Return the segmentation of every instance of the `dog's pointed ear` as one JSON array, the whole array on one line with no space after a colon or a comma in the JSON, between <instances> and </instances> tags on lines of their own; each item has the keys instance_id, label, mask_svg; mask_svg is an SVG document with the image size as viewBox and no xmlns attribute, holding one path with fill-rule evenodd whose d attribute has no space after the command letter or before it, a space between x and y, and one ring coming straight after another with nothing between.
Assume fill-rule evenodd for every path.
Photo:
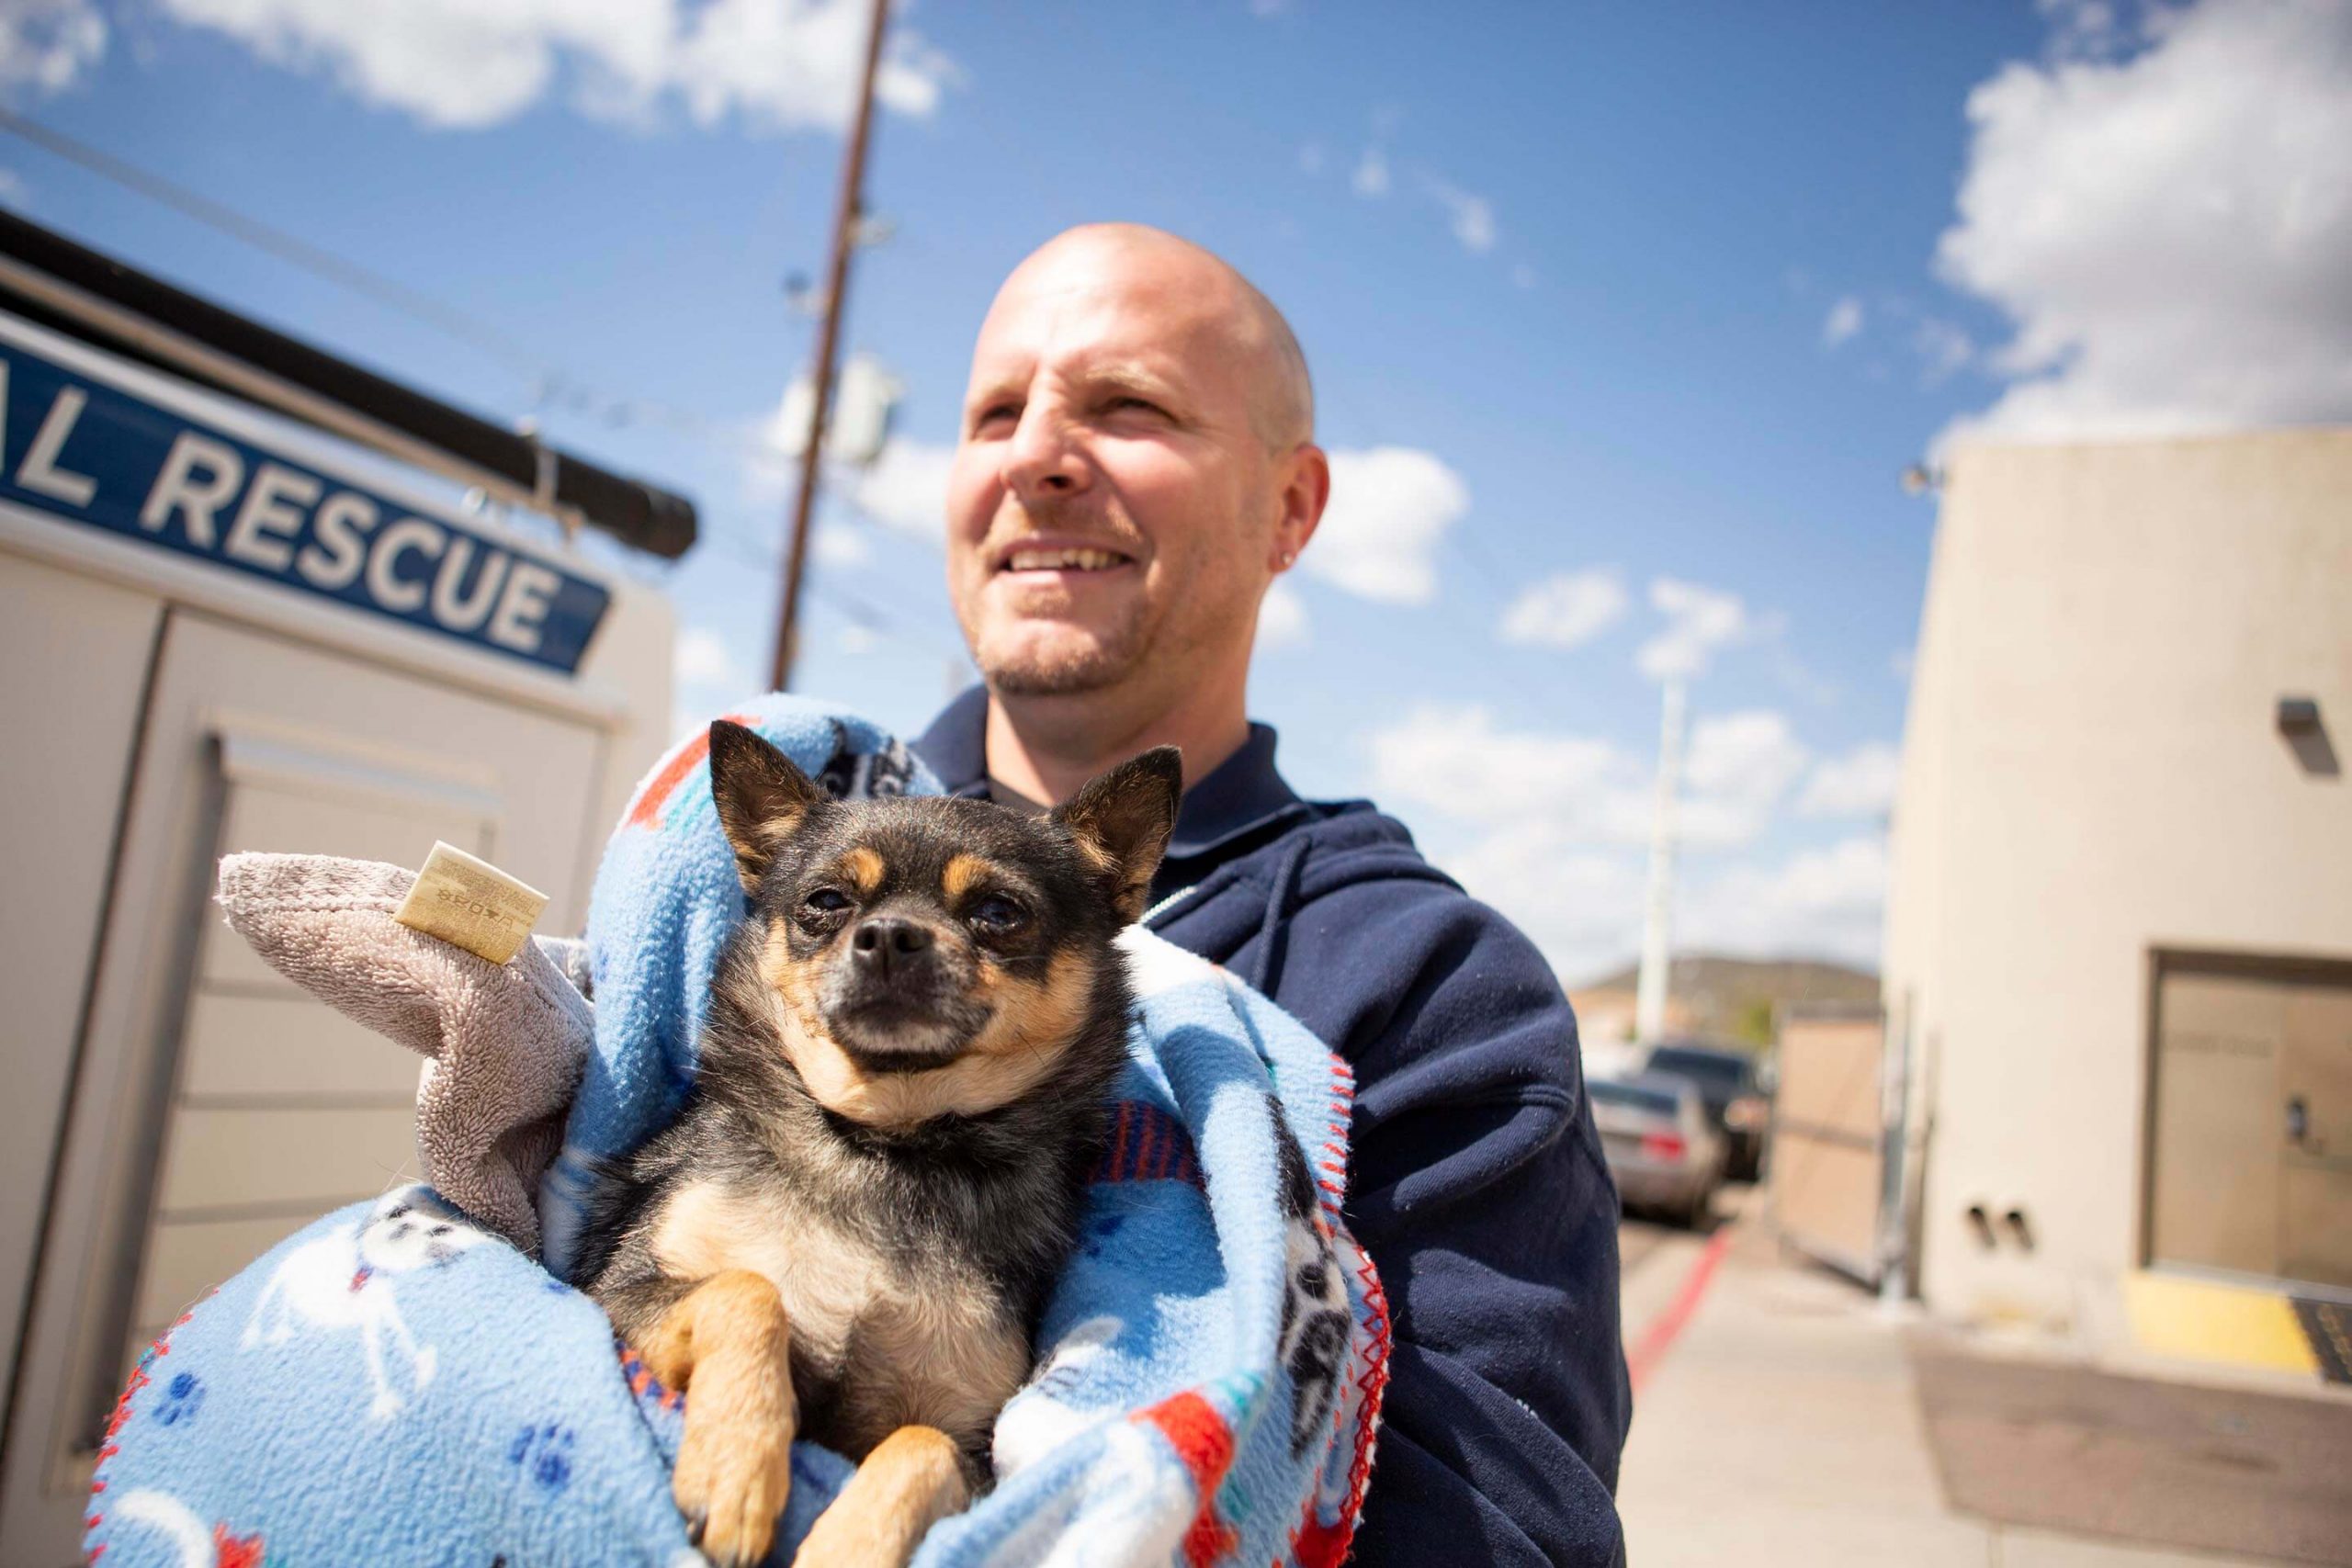
<instances>
[{"instance_id":1,"label":"dog's pointed ear","mask_svg":"<svg viewBox=\"0 0 2352 1568\"><path fill-rule=\"evenodd\" d=\"M1175 824L1182 785L1181 754L1176 747L1162 746L1143 753L1091 779L1052 814L1052 819L1070 833L1080 850L1096 870L1123 921L1138 920L1147 907L1149 886L1166 850Z\"/></svg>"},{"instance_id":2,"label":"dog's pointed ear","mask_svg":"<svg viewBox=\"0 0 2352 1568\"><path fill-rule=\"evenodd\" d=\"M778 847L831 798L782 752L755 731L724 719L711 723L708 739L711 789L720 825L734 852L740 878L747 893L755 892Z\"/></svg>"}]
</instances>

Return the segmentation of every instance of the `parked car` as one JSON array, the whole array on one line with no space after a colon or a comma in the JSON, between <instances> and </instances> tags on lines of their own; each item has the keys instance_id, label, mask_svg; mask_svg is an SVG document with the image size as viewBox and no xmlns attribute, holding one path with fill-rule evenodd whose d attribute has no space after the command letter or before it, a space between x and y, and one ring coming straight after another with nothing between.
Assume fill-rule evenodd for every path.
<instances>
[{"instance_id":1,"label":"parked car","mask_svg":"<svg viewBox=\"0 0 2352 1568\"><path fill-rule=\"evenodd\" d=\"M1725 1153L1724 1138L1711 1126L1696 1085L1685 1078L1645 1075L1629 1080L1589 1079L1589 1093L1606 1160L1626 1207L1664 1210L1696 1227L1712 1214L1713 1197L1723 1179Z\"/></svg>"},{"instance_id":2,"label":"parked car","mask_svg":"<svg viewBox=\"0 0 2352 1568\"><path fill-rule=\"evenodd\" d=\"M1660 1044L1650 1052L1643 1069L1646 1075L1685 1077L1698 1088L1711 1125L1728 1142L1727 1174L1732 1179L1753 1180L1759 1177L1770 1117L1770 1101L1759 1077L1757 1056L1745 1050L1681 1042Z\"/></svg>"}]
</instances>

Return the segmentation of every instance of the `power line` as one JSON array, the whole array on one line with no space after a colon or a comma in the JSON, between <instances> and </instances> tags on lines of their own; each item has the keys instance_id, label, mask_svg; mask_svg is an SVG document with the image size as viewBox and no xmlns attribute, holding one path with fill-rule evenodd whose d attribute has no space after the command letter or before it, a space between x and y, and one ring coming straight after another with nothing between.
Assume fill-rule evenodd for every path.
<instances>
[{"instance_id":1,"label":"power line","mask_svg":"<svg viewBox=\"0 0 2352 1568\"><path fill-rule=\"evenodd\" d=\"M812 573L805 592L861 627L908 648L956 660L968 660L968 653L960 643L930 629L931 616L908 611L885 609L876 602L825 581L820 574ZM713 528L706 535L706 545L716 546L746 565L772 572L781 565L782 550L774 544L756 541L730 529ZM868 517L865 518L867 526L880 527Z\"/></svg>"},{"instance_id":2,"label":"power line","mask_svg":"<svg viewBox=\"0 0 2352 1568\"><path fill-rule=\"evenodd\" d=\"M494 326L361 265L354 263L192 189L1 107L0 129L102 177L309 272L434 327L531 378L546 376L545 362Z\"/></svg>"},{"instance_id":3,"label":"power line","mask_svg":"<svg viewBox=\"0 0 2352 1568\"><path fill-rule=\"evenodd\" d=\"M683 432L780 469L792 466L793 457L779 447L695 413L654 402L616 398L550 365L526 344L480 318L170 179L0 107L0 129L125 189L132 191L308 273L427 325L532 382L537 403L568 400L576 412L653 417ZM830 584L810 583L810 594L864 630L930 654L945 653L950 646L860 596ZM775 570L782 553L715 530L710 536L747 563ZM883 526L848 492L839 497L867 526ZM959 645L947 656L965 657Z\"/></svg>"},{"instance_id":4,"label":"power line","mask_svg":"<svg viewBox=\"0 0 2352 1568\"><path fill-rule=\"evenodd\" d=\"M649 400L622 398L605 391L550 361L492 323L178 183L0 107L0 129L126 189L132 191L303 271L430 327L499 364L531 385L534 407L560 404L617 426L650 419L684 434L759 457L779 457L766 444L706 416Z\"/></svg>"}]
</instances>

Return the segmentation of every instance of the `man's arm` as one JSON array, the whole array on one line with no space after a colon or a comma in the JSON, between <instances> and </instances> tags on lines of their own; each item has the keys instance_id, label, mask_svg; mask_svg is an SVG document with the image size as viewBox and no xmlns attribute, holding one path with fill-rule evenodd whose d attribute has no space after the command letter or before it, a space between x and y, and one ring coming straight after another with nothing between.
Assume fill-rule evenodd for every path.
<instances>
[{"instance_id":1,"label":"man's arm","mask_svg":"<svg viewBox=\"0 0 2352 1568\"><path fill-rule=\"evenodd\" d=\"M1339 888L1299 911L1291 927L1274 998L1352 1062L1358 1080L1347 1215L1383 1279L1396 1337L1374 1471L1351 1561L1367 1568L1455 1562L1601 1564L1623 1561L1623 1541L1611 1494L1631 1408L1619 1334L1617 1202L1583 1099L1574 1018L1550 971L1530 942L1498 915L1441 883L1376 881Z\"/></svg>"}]
</instances>

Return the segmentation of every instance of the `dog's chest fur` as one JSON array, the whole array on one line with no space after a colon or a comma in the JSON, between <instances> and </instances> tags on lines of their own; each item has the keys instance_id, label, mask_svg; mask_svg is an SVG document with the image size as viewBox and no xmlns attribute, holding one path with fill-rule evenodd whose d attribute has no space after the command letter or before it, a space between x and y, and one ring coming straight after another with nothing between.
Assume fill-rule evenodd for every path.
<instances>
[{"instance_id":1,"label":"dog's chest fur","mask_svg":"<svg viewBox=\"0 0 2352 1568\"><path fill-rule=\"evenodd\" d=\"M797 1201L784 1178L740 1170L685 1181L667 1193L647 1230L650 1251L664 1272L691 1280L738 1268L763 1275L777 1286L789 1323L791 1365L808 1436L851 1454L861 1454L899 1427L910 1424L935 1426L969 1451L983 1450L995 1416L1028 1372L1030 1354L1024 1307L971 1261L945 1249L884 1249L818 1206Z\"/></svg>"}]
</instances>

